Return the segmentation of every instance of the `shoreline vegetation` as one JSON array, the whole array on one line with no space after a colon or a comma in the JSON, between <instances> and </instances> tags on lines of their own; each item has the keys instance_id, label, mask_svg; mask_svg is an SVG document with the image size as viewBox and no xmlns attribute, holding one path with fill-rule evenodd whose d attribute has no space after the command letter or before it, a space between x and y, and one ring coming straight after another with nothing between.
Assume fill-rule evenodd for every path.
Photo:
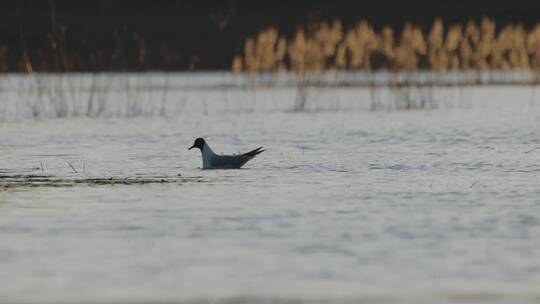
<instances>
[{"instance_id":1,"label":"shoreline vegetation","mask_svg":"<svg viewBox=\"0 0 540 304\"><path fill-rule=\"evenodd\" d=\"M224 57L230 64L219 70L253 74L262 73L288 73L300 75L308 75L339 71L352 72L375 72L384 71L390 73L415 72L474 72L481 74L487 71L504 72L531 72L540 75L540 24L525 26L518 23L501 24L490 18L485 17L478 22L471 18L468 22L447 24L440 18L436 18L431 25L407 22L402 25L386 26L375 26L365 21L360 21L352 26L346 26L340 20L313 22L297 28L296 32L281 30L276 26L266 27L253 35L240 38L235 43L237 51ZM49 14L49 32L46 44L34 50L21 28L20 35L20 48L9 47L0 41L0 74L16 72L24 74L49 73L153 72L158 71L178 72L189 71L200 71L197 67L201 58L194 53L190 55L189 64L182 68L174 64L175 59L186 57L182 49L153 50L153 43L143 35L128 29L121 34L114 30L113 39L109 39L105 48L101 50L98 42L88 43L88 36L81 36L79 42L73 40L69 25L62 23L57 17L53 6Z\"/></svg>"},{"instance_id":2,"label":"shoreline vegetation","mask_svg":"<svg viewBox=\"0 0 540 304\"><path fill-rule=\"evenodd\" d=\"M172 117L186 113L206 115L220 113L253 113L347 111L386 111L465 107L484 99L475 97L477 93L500 89L504 92L518 92L515 98L525 98L530 105L537 101L538 75L532 72L498 71L455 71L440 73L429 71L402 71L398 72L378 71L336 71L305 75L278 72L253 74L228 72L136 73L58 73L0 74L0 122L5 122L41 118L88 117Z\"/></svg>"},{"instance_id":3,"label":"shoreline vegetation","mask_svg":"<svg viewBox=\"0 0 540 304\"><path fill-rule=\"evenodd\" d=\"M252 73L284 71L299 74L316 74L324 71L377 70L400 71L430 70L439 72L452 71L483 71L487 70L508 71L540 71L540 23L528 30L521 24L507 24L497 29L494 19L484 18L478 23L472 20L464 24L455 24L445 27L442 20L437 17L430 29L424 30L419 26L408 22L401 28L384 27L378 31L366 21L361 21L354 27L345 29L340 21L336 20L331 23L323 22L305 27L300 27L291 39L279 34L278 29L271 27L264 29L253 37L246 39L242 54L236 56L232 62L232 70L238 72L242 71Z\"/></svg>"},{"instance_id":4,"label":"shoreline vegetation","mask_svg":"<svg viewBox=\"0 0 540 304\"><path fill-rule=\"evenodd\" d=\"M375 26L364 20L347 27L340 20L311 22L285 35L276 27L266 27L250 36L237 39L238 51L225 56L230 65L222 70L178 69L172 68L172 58L180 58L181 49L170 49L160 54L164 69L151 69L153 44L140 35L127 29L122 35L116 33L108 51L100 50L98 43L84 43L88 37L80 37L83 47L75 48L68 33L68 26L60 22L53 5L49 13L50 32L47 49L31 49L22 29L20 35L21 47L19 51L0 45L0 97L3 101L0 121L25 118L60 117L107 117L164 116L185 111L186 105L201 103L201 111L205 114L216 107L207 105L209 100L224 100L223 111L253 111L259 99L287 111L320 111L318 101L324 98L335 101L335 110L341 110L338 102L363 105L365 101L355 101L360 95L369 102L368 110L403 110L433 108L464 98L464 87L481 85L519 85L531 87L530 102L536 99L536 87L540 82L540 23L530 26L509 23L504 25L486 17L477 22L472 19L464 23L446 24L440 17L424 26L409 22L401 26ZM18 73L11 73L8 57L18 56ZM343 96L329 98L324 92L329 89L337 89ZM446 86L457 93L448 98L440 94ZM234 104L240 95L250 105ZM344 92L350 88L359 88L354 96Z\"/></svg>"}]
</instances>

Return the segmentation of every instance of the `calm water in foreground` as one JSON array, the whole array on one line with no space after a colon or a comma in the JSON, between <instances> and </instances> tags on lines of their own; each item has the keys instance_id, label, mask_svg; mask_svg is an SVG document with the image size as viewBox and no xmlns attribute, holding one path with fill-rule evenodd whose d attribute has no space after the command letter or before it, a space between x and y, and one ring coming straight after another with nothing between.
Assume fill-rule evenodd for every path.
<instances>
[{"instance_id":1,"label":"calm water in foreground","mask_svg":"<svg viewBox=\"0 0 540 304\"><path fill-rule=\"evenodd\" d=\"M166 117L112 118L73 118L18 121L0 124L0 170L2 175L31 174L49 175L65 181L97 177L159 178L175 182L131 185L59 184L53 182L36 187L0 181L0 290L1 303L131 303L136 302L233 303L538 303L540 294L540 104L507 98L477 105L408 111L325 111L306 113L291 112L183 114ZM199 152L186 150L197 136L205 136L214 150L226 153L246 150L262 145L268 150L240 170L202 171ZM186 180L177 180L179 172Z\"/></svg>"}]
</instances>

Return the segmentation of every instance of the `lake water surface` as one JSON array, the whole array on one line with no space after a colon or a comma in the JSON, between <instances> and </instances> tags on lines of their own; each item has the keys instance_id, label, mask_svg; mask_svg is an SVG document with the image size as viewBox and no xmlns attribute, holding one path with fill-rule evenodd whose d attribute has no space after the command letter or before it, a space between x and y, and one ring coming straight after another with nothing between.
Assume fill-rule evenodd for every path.
<instances>
[{"instance_id":1,"label":"lake water surface","mask_svg":"<svg viewBox=\"0 0 540 304\"><path fill-rule=\"evenodd\" d=\"M385 303L535 303L540 302L540 105L529 98L529 89L470 89L493 99L432 109L377 111L342 109L311 111L205 111L179 113L167 116L112 117L18 120L0 123L0 302L9 303ZM264 146L267 150L240 170L203 170L199 152L187 149L199 135L206 138L216 152L232 153ZM90 182L92 178L135 179L154 181L131 184ZM31 175L42 182L23 182Z\"/></svg>"}]
</instances>

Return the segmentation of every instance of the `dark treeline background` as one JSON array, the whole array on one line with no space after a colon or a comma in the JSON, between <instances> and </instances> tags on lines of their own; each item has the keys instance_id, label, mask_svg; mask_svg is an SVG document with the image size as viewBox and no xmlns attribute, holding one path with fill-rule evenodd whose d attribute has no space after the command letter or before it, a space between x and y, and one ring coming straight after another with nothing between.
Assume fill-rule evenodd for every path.
<instances>
[{"instance_id":1,"label":"dark treeline background","mask_svg":"<svg viewBox=\"0 0 540 304\"><path fill-rule=\"evenodd\" d=\"M540 20L540 0L493 1L451 0L416 0L402 1L378 0L374 1L314 0L269 1L231 0L212 1L208 0L51 0L47 1L15 0L2 0L0 4L0 72L48 71L52 72L93 71L189 70L230 69L232 59L242 51L244 39L269 26L277 27L279 31L287 36L293 35L297 27L321 21L339 19L345 27L352 26L363 19L377 28L386 25L398 28L408 21L429 29L435 17L441 17L446 25L456 22L464 23L471 19L479 20L484 16L493 18L499 26L510 23L521 23L530 28Z\"/></svg>"}]
</instances>

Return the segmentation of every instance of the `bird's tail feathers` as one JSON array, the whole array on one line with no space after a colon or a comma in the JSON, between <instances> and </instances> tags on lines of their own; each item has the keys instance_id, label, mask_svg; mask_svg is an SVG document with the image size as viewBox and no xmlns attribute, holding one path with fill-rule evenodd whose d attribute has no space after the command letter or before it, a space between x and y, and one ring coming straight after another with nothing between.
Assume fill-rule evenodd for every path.
<instances>
[{"instance_id":1,"label":"bird's tail feathers","mask_svg":"<svg viewBox=\"0 0 540 304\"><path fill-rule=\"evenodd\" d=\"M247 156L251 156L253 157L265 151L264 149L262 150L260 149L264 148L262 146L258 148L246 153L243 154Z\"/></svg>"}]
</instances>

